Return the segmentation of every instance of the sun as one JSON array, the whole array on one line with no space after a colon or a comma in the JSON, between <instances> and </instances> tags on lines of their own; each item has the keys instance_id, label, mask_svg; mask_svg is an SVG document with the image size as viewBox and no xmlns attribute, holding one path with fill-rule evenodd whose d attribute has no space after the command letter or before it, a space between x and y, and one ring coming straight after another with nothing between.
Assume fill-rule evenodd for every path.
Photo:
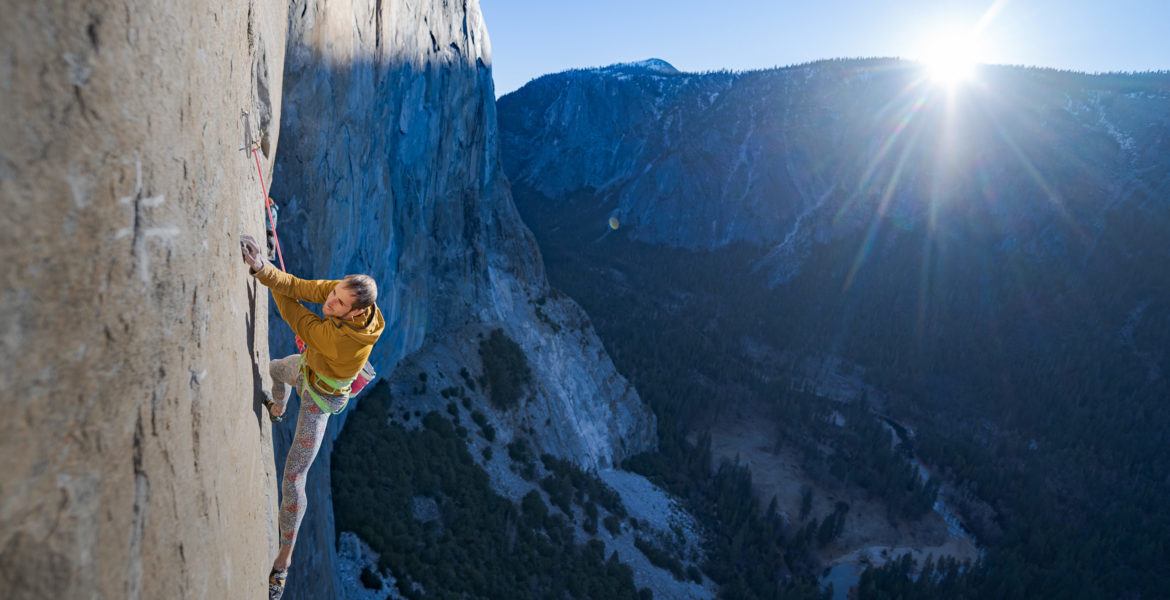
<instances>
[{"instance_id":1,"label":"sun","mask_svg":"<svg viewBox=\"0 0 1170 600\"><path fill-rule=\"evenodd\" d=\"M919 61L923 64L932 80L936 83L951 86L973 80L982 53L978 43L969 35L953 32L946 32L937 34L929 43L924 45L924 51L920 54Z\"/></svg>"}]
</instances>

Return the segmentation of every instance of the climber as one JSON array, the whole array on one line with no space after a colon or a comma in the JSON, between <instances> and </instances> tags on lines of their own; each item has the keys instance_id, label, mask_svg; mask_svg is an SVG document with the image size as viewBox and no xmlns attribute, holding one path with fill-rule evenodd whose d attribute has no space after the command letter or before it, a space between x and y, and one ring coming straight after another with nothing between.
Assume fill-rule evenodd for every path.
<instances>
[{"instance_id":1,"label":"climber","mask_svg":"<svg viewBox=\"0 0 1170 600\"><path fill-rule=\"evenodd\" d=\"M281 421L290 395L290 386L295 387L301 402L295 434L287 456L282 483L282 499L279 514L280 547L269 577L270 600L278 600L282 594L298 529L306 509L306 474L323 440L329 415L341 412L348 401L351 385L366 363L373 346L384 329L384 320L375 302L377 293L376 283L368 275L350 275L341 280L302 280L284 272L267 262L259 244L249 235L241 237L242 254L254 277L270 289L281 316L307 345L303 353L272 361L269 368L273 384L265 402L274 423ZM301 302L322 303L323 318L304 307Z\"/></svg>"}]
</instances>

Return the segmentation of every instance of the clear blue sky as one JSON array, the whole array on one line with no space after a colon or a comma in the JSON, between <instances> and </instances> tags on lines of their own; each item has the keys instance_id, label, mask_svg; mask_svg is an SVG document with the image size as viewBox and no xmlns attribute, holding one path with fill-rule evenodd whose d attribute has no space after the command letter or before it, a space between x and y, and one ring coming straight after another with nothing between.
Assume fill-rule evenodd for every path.
<instances>
[{"instance_id":1,"label":"clear blue sky","mask_svg":"<svg viewBox=\"0 0 1170 600\"><path fill-rule=\"evenodd\" d=\"M515 90L534 77L573 68L599 66L654 57L664 59L683 71L762 69L827 58L889 56L919 58L939 35L946 39L974 29L979 62L1042 66L1088 72L1170 70L1170 0L1010 0L1006 1L940 0L732 0L697 2L686 0L586 0L574 2L542 0L479 0L492 44L492 63L497 96Z\"/></svg>"}]
</instances>

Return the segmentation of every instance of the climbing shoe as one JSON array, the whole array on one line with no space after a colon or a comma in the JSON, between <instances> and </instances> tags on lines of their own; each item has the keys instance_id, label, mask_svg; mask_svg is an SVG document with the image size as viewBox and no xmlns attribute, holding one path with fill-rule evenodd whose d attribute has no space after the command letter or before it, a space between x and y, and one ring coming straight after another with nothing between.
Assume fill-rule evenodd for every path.
<instances>
[{"instance_id":1,"label":"climbing shoe","mask_svg":"<svg viewBox=\"0 0 1170 600\"><path fill-rule=\"evenodd\" d=\"M270 419L272 423L279 423L283 421L283 415L279 416L275 416L272 411L276 407L269 391L263 391L265 398L262 402L268 411Z\"/></svg>"},{"instance_id":2,"label":"climbing shoe","mask_svg":"<svg viewBox=\"0 0 1170 600\"><path fill-rule=\"evenodd\" d=\"M269 600L280 600L283 593L287 576L287 569L274 569L270 572L269 579Z\"/></svg>"}]
</instances>

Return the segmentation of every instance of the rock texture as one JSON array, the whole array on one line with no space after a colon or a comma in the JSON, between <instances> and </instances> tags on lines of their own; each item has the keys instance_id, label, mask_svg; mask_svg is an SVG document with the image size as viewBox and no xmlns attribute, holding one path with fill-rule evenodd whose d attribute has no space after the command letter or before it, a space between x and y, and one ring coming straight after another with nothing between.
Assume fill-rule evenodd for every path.
<instances>
[{"instance_id":1,"label":"rock texture","mask_svg":"<svg viewBox=\"0 0 1170 600\"><path fill-rule=\"evenodd\" d=\"M238 233L262 234L261 190L252 156L238 150L247 143L247 130L278 120L287 16L283 2L225 3L197 1L180 3L114 2L1 2L0 135L0 276L5 281L0 297L0 386L6 391L0 431L0 594L7 599L78 598L261 598L275 543L276 485L269 424L257 401L268 353L267 306L239 261ZM259 159L269 176L278 133L271 125Z\"/></svg>"},{"instance_id":2,"label":"rock texture","mask_svg":"<svg viewBox=\"0 0 1170 600\"><path fill-rule=\"evenodd\" d=\"M365 270L378 278L389 327L373 358L386 376L410 353L428 351L453 356L475 368L477 343L467 328L504 328L527 352L535 379L518 421L543 424L538 448L596 467L654 445L654 417L612 365L579 307L548 289L538 250L516 213L500 165L487 35L476 3L251 2L229 8L198 2L165 8L138 2L3 4L2 34L0 188L4 222L0 335L5 365L0 381L12 394L0 422L5 433L0 484L0 586L6 598L233 598L260 597L274 548L278 467L291 435L292 420L272 434L257 395L267 384L266 359L294 351L286 326L268 313L267 292L248 277L238 257L238 234L263 235L262 188L248 146L257 139L263 174L282 208L280 229L290 272L320 278ZM338 419L311 472L309 509L295 556L288 598L330 598L339 595L328 481L331 441L342 421Z\"/></svg>"},{"instance_id":3,"label":"rock texture","mask_svg":"<svg viewBox=\"0 0 1170 600\"><path fill-rule=\"evenodd\" d=\"M280 146L272 192L281 207L280 235L290 272L307 277L339 277L350 272L367 272L377 279L387 327L371 358L384 377L394 377L401 360L410 355L409 367L455 377L460 368L479 374L478 334L500 327L523 348L534 374L527 401L510 413L491 415L496 424L528 425L540 431L531 437L538 448L594 468L655 445L655 419L626 380L617 373L584 314L572 301L549 290L537 245L517 215L501 168L488 36L477 3L297 2L290 6ZM329 494L328 443L309 474L310 509L298 539L287 595L292 598L334 598L339 588ZM274 357L294 351L288 329L272 311L270 324ZM291 435L290 431L277 436L277 456L282 456ZM343 421L335 418L329 438L334 437ZM437 402L439 385L429 390Z\"/></svg>"}]
</instances>

